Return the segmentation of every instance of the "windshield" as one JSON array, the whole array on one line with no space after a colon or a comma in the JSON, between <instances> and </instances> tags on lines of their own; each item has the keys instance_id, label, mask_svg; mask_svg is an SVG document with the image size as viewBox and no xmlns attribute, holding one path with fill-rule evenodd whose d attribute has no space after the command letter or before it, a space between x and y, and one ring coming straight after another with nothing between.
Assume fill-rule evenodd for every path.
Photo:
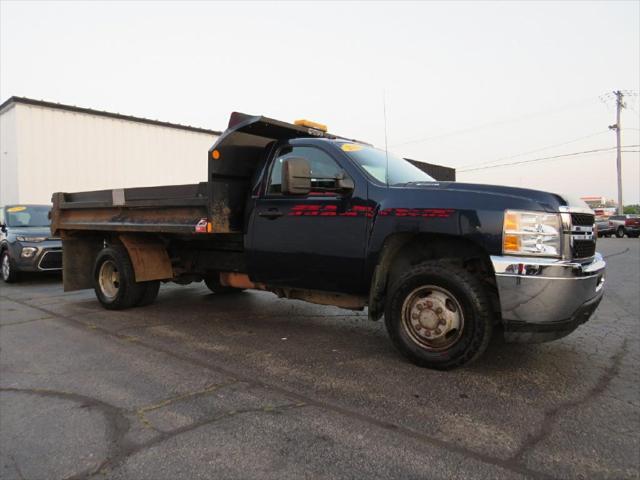
<instances>
[{"instance_id":1,"label":"windshield","mask_svg":"<svg viewBox=\"0 0 640 480\"><path fill-rule=\"evenodd\" d=\"M349 157L353 159L358 166L381 183L392 185L403 185L408 183L421 182L434 182L433 178L406 160L390 152L388 154L388 163L387 161L387 152L376 148L359 144L349 143L340 144L340 147ZM387 162L388 164L388 176L387 173Z\"/></svg>"},{"instance_id":2,"label":"windshield","mask_svg":"<svg viewBox=\"0 0 640 480\"><path fill-rule=\"evenodd\" d=\"M12 206L5 209L6 221L7 225L11 227L47 227L51 224L48 215L51 207L47 206Z\"/></svg>"}]
</instances>

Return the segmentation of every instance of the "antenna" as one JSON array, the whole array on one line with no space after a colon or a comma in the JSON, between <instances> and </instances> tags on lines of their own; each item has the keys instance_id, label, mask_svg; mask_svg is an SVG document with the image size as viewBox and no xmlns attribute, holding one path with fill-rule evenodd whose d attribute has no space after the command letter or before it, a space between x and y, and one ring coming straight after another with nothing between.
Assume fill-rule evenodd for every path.
<instances>
[{"instance_id":1,"label":"antenna","mask_svg":"<svg viewBox=\"0 0 640 480\"><path fill-rule=\"evenodd\" d=\"M385 151L386 161L385 178L387 187L389 187L389 165L388 156L387 127L386 104L386 92L383 88L383 107L384 127L384 131Z\"/></svg>"}]
</instances>

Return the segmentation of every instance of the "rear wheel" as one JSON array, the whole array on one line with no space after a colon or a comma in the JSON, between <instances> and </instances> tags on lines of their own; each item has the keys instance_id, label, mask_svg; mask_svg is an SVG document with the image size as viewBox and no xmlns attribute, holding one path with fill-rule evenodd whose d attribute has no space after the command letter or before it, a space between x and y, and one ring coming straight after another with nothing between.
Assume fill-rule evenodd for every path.
<instances>
[{"instance_id":1,"label":"rear wheel","mask_svg":"<svg viewBox=\"0 0 640 480\"><path fill-rule=\"evenodd\" d=\"M210 291L216 294L228 294L239 293L245 290L244 289L225 286L221 285L217 277L208 277L203 280Z\"/></svg>"},{"instance_id":2,"label":"rear wheel","mask_svg":"<svg viewBox=\"0 0 640 480\"><path fill-rule=\"evenodd\" d=\"M160 281L151 281L147 282L143 282L145 289L140 300L136 304L136 306L145 306L150 304L154 302L158 296L160 285Z\"/></svg>"},{"instance_id":3,"label":"rear wheel","mask_svg":"<svg viewBox=\"0 0 640 480\"><path fill-rule=\"evenodd\" d=\"M617 229L615 234L617 238L623 238L625 234L624 229L621 225L618 229Z\"/></svg>"},{"instance_id":4,"label":"rear wheel","mask_svg":"<svg viewBox=\"0 0 640 480\"><path fill-rule=\"evenodd\" d=\"M139 303L146 292L146 283L135 282L135 274L130 260L125 248L117 245L103 249L98 255L94 267L94 290L99 301L106 309L117 310L129 308Z\"/></svg>"},{"instance_id":5,"label":"rear wheel","mask_svg":"<svg viewBox=\"0 0 640 480\"><path fill-rule=\"evenodd\" d=\"M463 268L450 263L434 261L428 261L414 267L401 277L391 286L385 313L385 323L391 339L400 352L417 365L437 369L445 370L468 364L480 356L487 347L493 330L490 303L483 286L480 281Z\"/></svg>"},{"instance_id":6,"label":"rear wheel","mask_svg":"<svg viewBox=\"0 0 640 480\"><path fill-rule=\"evenodd\" d=\"M18 281L18 272L15 267L13 260L11 258L8 250L4 250L1 255L0 260L0 265L2 277L3 281L7 283L12 283Z\"/></svg>"}]
</instances>

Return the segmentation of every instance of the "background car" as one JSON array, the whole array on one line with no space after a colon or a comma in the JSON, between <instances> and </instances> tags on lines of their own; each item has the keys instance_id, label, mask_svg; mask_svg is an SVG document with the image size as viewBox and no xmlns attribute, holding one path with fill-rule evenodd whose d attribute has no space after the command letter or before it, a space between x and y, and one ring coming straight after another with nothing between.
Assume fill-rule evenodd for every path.
<instances>
[{"instance_id":1,"label":"background car","mask_svg":"<svg viewBox=\"0 0 640 480\"><path fill-rule=\"evenodd\" d=\"M19 278L19 273L25 271L35 272L48 271L59 271L62 267L62 244L60 238L51 238L49 214L51 205L13 205L0 208L0 275L5 282L16 282Z\"/></svg>"},{"instance_id":2,"label":"background car","mask_svg":"<svg viewBox=\"0 0 640 480\"><path fill-rule=\"evenodd\" d=\"M595 222L597 230L597 237L609 237L615 233L615 229L609 221L609 217L603 216L596 216Z\"/></svg>"},{"instance_id":3,"label":"background car","mask_svg":"<svg viewBox=\"0 0 640 480\"><path fill-rule=\"evenodd\" d=\"M640 234L640 214L625 214L623 215L614 215L609 218L609 222L612 229L616 236L616 237L621 238L626 235L632 238L637 238Z\"/></svg>"}]
</instances>

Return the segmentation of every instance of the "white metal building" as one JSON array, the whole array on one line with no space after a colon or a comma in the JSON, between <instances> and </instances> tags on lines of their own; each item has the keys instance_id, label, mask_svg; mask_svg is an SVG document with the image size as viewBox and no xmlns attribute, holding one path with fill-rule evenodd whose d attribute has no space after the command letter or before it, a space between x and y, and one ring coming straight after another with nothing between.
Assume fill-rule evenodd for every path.
<instances>
[{"instance_id":1,"label":"white metal building","mask_svg":"<svg viewBox=\"0 0 640 480\"><path fill-rule=\"evenodd\" d=\"M0 106L0 205L16 203L50 203L52 192L65 191L69 192L128 187L196 183L207 180L207 151L221 132L187 126L19 97L11 97Z\"/></svg>"}]
</instances>

